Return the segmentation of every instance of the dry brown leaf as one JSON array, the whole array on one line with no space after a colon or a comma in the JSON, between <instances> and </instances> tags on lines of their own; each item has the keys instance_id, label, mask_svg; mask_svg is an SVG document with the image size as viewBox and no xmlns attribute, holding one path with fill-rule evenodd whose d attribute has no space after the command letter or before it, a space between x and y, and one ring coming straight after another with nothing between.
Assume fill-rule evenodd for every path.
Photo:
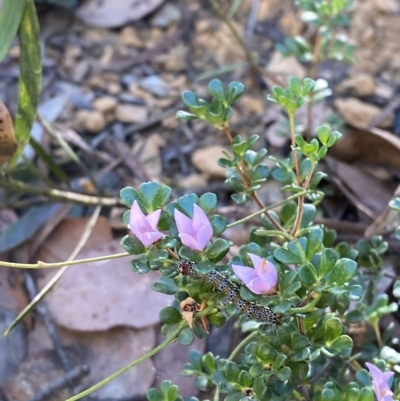
<instances>
[{"instance_id":1,"label":"dry brown leaf","mask_svg":"<svg viewBox=\"0 0 400 401\"><path fill-rule=\"evenodd\" d=\"M121 26L131 21L135 21L139 20L154 10L163 3L164 0L88 0L77 10L77 14L86 24L98 27L112 28Z\"/></svg>"},{"instance_id":2,"label":"dry brown leaf","mask_svg":"<svg viewBox=\"0 0 400 401\"><path fill-rule=\"evenodd\" d=\"M361 161L380 164L384 166L391 167L400 170L400 139L389 132L378 128L373 128L369 130L359 129L350 129L346 130L343 136L334 147L330 149L329 154L337 159L347 162L352 162Z\"/></svg>"},{"instance_id":3,"label":"dry brown leaf","mask_svg":"<svg viewBox=\"0 0 400 401\"><path fill-rule=\"evenodd\" d=\"M334 181L339 187L348 199L360 210L372 219L374 219L384 211L392 197L396 185L389 185L374 177L365 173L360 167L341 162L331 157L327 157L326 162L331 172L331 176Z\"/></svg>"},{"instance_id":4,"label":"dry brown leaf","mask_svg":"<svg viewBox=\"0 0 400 401\"><path fill-rule=\"evenodd\" d=\"M17 149L18 148L18 144L15 137L13 124L12 119L8 110L2 101L0 99L0 167L9 161Z\"/></svg>"}]
</instances>

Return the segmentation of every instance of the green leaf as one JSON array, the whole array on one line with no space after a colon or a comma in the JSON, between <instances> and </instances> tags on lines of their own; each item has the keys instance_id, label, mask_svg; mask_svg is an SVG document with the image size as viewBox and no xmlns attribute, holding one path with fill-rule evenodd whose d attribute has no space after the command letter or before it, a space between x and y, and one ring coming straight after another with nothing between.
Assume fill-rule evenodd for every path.
<instances>
[{"instance_id":1,"label":"green leaf","mask_svg":"<svg viewBox=\"0 0 400 401\"><path fill-rule=\"evenodd\" d=\"M289 250L282 248L277 248L273 253L274 257L279 261L286 264L299 264L303 263L301 258L298 254L294 253ZM260 230L256 232L258 233L256 234L262 235L262 231Z\"/></svg>"},{"instance_id":2,"label":"green leaf","mask_svg":"<svg viewBox=\"0 0 400 401\"><path fill-rule=\"evenodd\" d=\"M309 347L304 347L293 352L290 357L290 361L292 362L296 362L305 361L308 359L311 352Z\"/></svg>"},{"instance_id":3,"label":"green leaf","mask_svg":"<svg viewBox=\"0 0 400 401\"><path fill-rule=\"evenodd\" d=\"M325 388L322 392L321 395L321 401L341 401L341 399L339 400L337 399L336 394L332 389Z\"/></svg>"},{"instance_id":4,"label":"green leaf","mask_svg":"<svg viewBox=\"0 0 400 401\"><path fill-rule=\"evenodd\" d=\"M222 327L226 322L226 317L220 313L214 313L210 315L207 315L207 318L211 325L215 326L216 327Z\"/></svg>"},{"instance_id":5,"label":"green leaf","mask_svg":"<svg viewBox=\"0 0 400 401\"><path fill-rule=\"evenodd\" d=\"M210 220L211 225L213 229L213 235L215 236L219 235L224 232L227 226L227 224L226 219L222 216L218 215L214 215Z\"/></svg>"},{"instance_id":6,"label":"green leaf","mask_svg":"<svg viewBox=\"0 0 400 401\"><path fill-rule=\"evenodd\" d=\"M36 113L41 87L42 68L41 61L41 49L39 27L37 15L33 0L26 0L26 2L19 29L20 45L20 68L19 91L19 97L18 108L15 125L15 130L16 138L20 145L8 165L8 169L12 169L21 155L25 146L29 141L31 129L36 117ZM12 6L14 9L14 0L12 0ZM18 0L18 5L22 1ZM3 7L2 11L5 11Z\"/></svg>"},{"instance_id":7,"label":"green leaf","mask_svg":"<svg viewBox=\"0 0 400 401\"><path fill-rule=\"evenodd\" d=\"M140 198L140 196L136 190L134 188L130 187L126 187L121 189L120 194L121 199L126 206L131 207L132 207L132 205L135 200L138 201L139 205L143 211L143 209L146 206Z\"/></svg>"},{"instance_id":8,"label":"green leaf","mask_svg":"<svg viewBox=\"0 0 400 401\"><path fill-rule=\"evenodd\" d=\"M328 142L330 135L330 130L328 125L322 125L317 128L317 135L322 144L326 146Z\"/></svg>"},{"instance_id":9,"label":"green leaf","mask_svg":"<svg viewBox=\"0 0 400 401\"><path fill-rule=\"evenodd\" d=\"M238 384L242 386L243 388L247 388L251 387L253 380L252 376L246 371L242 370L243 371L240 371L238 378Z\"/></svg>"},{"instance_id":10,"label":"green leaf","mask_svg":"<svg viewBox=\"0 0 400 401\"><path fill-rule=\"evenodd\" d=\"M199 199L198 204L204 211L207 214L212 213L215 208L217 204L217 198L215 194L213 193L207 192L209 193L204 193Z\"/></svg>"},{"instance_id":11,"label":"green leaf","mask_svg":"<svg viewBox=\"0 0 400 401\"><path fill-rule=\"evenodd\" d=\"M302 83L300 79L296 76L293 76L289 78L289 85L292 91L297 95L302 95Z\"/></svg>"},{"instance_id":12,"label":"green leaf","mask_svg":"<svg viewBox=\"0 0 400 401\"><path fill-rule=\"evenodd\" d=\"M159 281L152 284L152 289L159 292L171 295L176 293L179 289L177 285L173 279L162 276Z\"/></svg>"},{"instance_id":13,"label":"green leaf","mask_svg":"<svg viewBox=\"0 0 400 401\"><path fill-rule=\"evenodd\" d=\"M171 188L167 186L159 184L158 182L149 182L143 183L139 186L139 191L142 196L146 201L149 207L144 211L151 212L158 209L162 208L168 200L170 196L171 192Z\"/></svg>"},{"instance_id":14,"label":"green leaf","mask_svg":"<svg viewBox=\"0 0 400 401\"><path fill-rule=\"evenodd\" d=\"M365 387L360 390L358 401L374 401L375 397L373 392L371 388L369 388Z\"/></svg>"},{"instance_id":15,"label":"green leaf","mask_svg":"<svg viewBox=\"0 0 400 401\"><path fill-rule=\"evenodd\" d=\"M200 352L196 350L191 350L189 353L189 361L190 363L197 372L202 372L203 365L202 364L202 356Z\"/></svg>"},{"instance_id":16,"label":"green leaf","mask_svg":"<svg viewBox=\"0 0 400 401\"><path fill-rule=\"evenodd\" d=\"M353 345L353 342L351 338L347 335L343 335L337 338L329 344L329 350L333 351L334 349L335 353L339 353L343 355L344 356L349 356L351 353Z\"/></svg>"},{"instance_id":17,"label":"green leaf","mask_svg":"<svg viewBox=\"0 0 400 401\"><path fill-rule=\"evenodd\" d=\"M209 375L211 375L215 372L217 368L216 363L216 359L212 353L210 352L209 352L202 356L202 363L206 371Z\"/></svg>"},{"instance_id":18,"label":"green leaf","mask_svg":"<svg viewBox=\"0 0 400 401\"><path fill-rule=\"evenodd\" d=\"M314 269L313 269L308 265L303 265L299 267L297 271L298 271L299 278L306 284L311 286L312 285L317 281L317 278Z\"/></svg>"},{"instance_id":19,"label":"green leaf","mask_svg":"<svg viewBox=\"0 0 400 401\"><path fill-rule=\"evenodd\" d=\"M176 118L180 120L194 120L200 118L195 114L193 114L182 110L178 110L176 114Z\"/></svg>"},{"instance_id":20,"label":"green leaf","mask_svg":"<svg viewBox=\"0 0 400 401\"><path fill-rule=\"evenodd\" d=\"M189 327L186 327L179 333L178 340L182 345L188 346L192 344L194 340L194 333L193 329Z\"/></svg>"},{"instance_id":21,"label":"green leaf","mask_svg":"<svg viewBox=\"0 0 400 401\"><path fill-rule=\"evenodd\" d=\"M335 265L339 258L339 253L336 251L332 249L328 248L325 248L321 256L320 262L319 273L319 277L322 278L326 275L331 272L331 271Z\"/></svg>"},{"instance_id":22,"label":"green leaf","mask_svg":"<svg viewBox=\"0 0 400 401\"><path fill-rule=\"evenodd\" d=\"M211 262L216 263L222 259L228 252L230 248L229 242L224 239L220 238L218 238L218 239L211 243L206 249L204 253L204 254Z\"/></svg>"},{"instance_id":23,"label":"green leaf","mask_svg":"<svg viewBox=\"0 0 400 401\"><path fill-rule=\"evenodd\" d=\"M319 228L316 228L311 230L308 236L307 242L306 253L307 258L310 262L312 258L313 258L315 254L319 252L322 245L324 234L323 230Z\"/></svg>"},{"instance_id":24,"label":"green leaf","mask_svg":"<svg viewBox=\"0 0 400 401\"><path fill-rule=\"evenodd\" d=\"M186 246L183 246L179 249L178 253L181 259L189 260L195 262L199 262L201 259L201 255L199 252L195 251L190 248Z\"/></svg>"},{"instance_id":25,"label":"green leaf","mask_svg":"<svg viewBox=\"0 0 400 401\"><path fill-rule=\"evenodd\" d=\"M233 81L234 82L229 83L228 88L228 96L227 98L228 104L232 104L237 98L241 96L244 91L244 85L241 83Z\"/></svg>"},{"instance_id":26,"label":"green leaf","mask_svg":"<svg viewBox=\"0 0 400 401\"><path fill-rule=\"evenodd\" d=\"M178 399L178 393L179 389L177 385L171 385L168 389L168 390L166 394L166 400L169 401L174 401Z\"/></svg>"},{"instance_id":27,"label":"green leaf","mask_svg":"<svg viewBox=\"0 0 400 401\"><path fill-rule=\"evenodd\" d=\"M129 253L135 255L137 255L145 253L146 249L142 243L135 237L128 235L124 236L121 241L121 246Z\"/></svg>"},{"instance_id":28,"label":"green leaf","mask_svg":"<svg viewBox=\"0 0 400 401\"><path fill-rule=\"evenodd\" d=\"M244 397L244 396L243 392L239 391L241 392L235 392L230 394L226 397L224 401L248 401L248 397Z\"/></svg>"},{"instance_id":29,"label":"green leaf","mask_svg":"<svg viewBox=\"0 0 400 401\"><path fill-rule=\"evenodd\" d=\"M286 225L294 221L296 214L297 206L295 202L291 201L286 203L282 206L282 207L280 211L280 217L284 225Z\"/></svg>"},{"instance_id":30,"label":"green leaf","mask_svg":"<svg viewBox=\"0 0 400 401\"><path fill-rule=\"evenodd\" d=\"M130 263L133 271L139 274L144 274L150 271L150 268L149 261L146 255L144 257L137 259L132 260Z\"/></svg>"},{"instance_id":31,"label":"green leaf","mask_svg":"<svg viewBox=\"0 0 400 401\"><path fill-rule=\"evenodd\" d=\"M325 322L325 335L327 343L331 343L333 341L341 335L343 329L341 321L339 318L332 318Z\"/></svg>"},{"instance_id":32,"label":"green leaf","mask_svg":"<svg viewBox=\"0 0 400 401\"><path fill-rule=\"evenodd\" d=\"M195 383L196 387L201 390L204 391L208 390L210 388L211 382L210 378L208 375L202 374L200 376L196 378Z\"/></svg>"},{"instance_id":33,"label":"green leaf","mask_svg":"<svg viewBox=\"0 0 400 401\"><path fill-rule=\"evenodd\" d=\"M372 382L369 374L366 369L362 369L358 371L357 371L355 375L356 379L364 386L371 386L372 384Z\"/></svg>"},{"instance_id":34,"label":"green leaf","mask_svg":"<svg viewBox=\"0 0 400 401\"><path fill-rule=\"evenodd\" d=\"M300 228L305 228L312 222L316 215L316 208L314 205L310 204L304 204L303 209L303 213L300 226L302 227Z\"/></svg>"},{"instance_id":35,"label":"green leaf","mask_svg":"<svg viewBox=\"0 0 400 401\"><path fill-rule=\"evenodd\" d=\"M184 91L182 94L182 99L185 105L192 111L196 113L200 106L199 101L195 93L190 91ZM205 106L202 107L204 108L200 108L200 111L206 110Z\"/></svg>"},{"instance_id":36,"label":"green leaf","mask_svg":"<svg viewBox=\"0 0 400 401\"><path fill-rule=\"evenodd\" d=\"M257 398L257 399L261 399L267 389L267 388L264 382L264 378L259 376L260 377L255 378L255 379L253 383L253 390Z\"/></svg>"},{"instance_id":37,"label":"green leaf","mask_svg":"<svg viewBox=\"0 0 400 401\"><path fill-rule=\"evenodd\" d=\"M343 258L337 262L327 280L327 283L330 284L336 283L337 286L340 286L348 282L354 275L357 269L357 263L351 259Z\"/></svg>"},{"instance_id":38,"label":"green leaf","mask_svg":"<svg viewBox=\"0 0 400 401\"><path fill-rule=\"evenodd\" d=\"M17 31L21 21L26 1L27 0L5 0L1 9L0 14L0 35L1 39L0 48L0 62L3 60L9 49L17 33Z\"/></svg>"},{"instance_id":39,"label":"green leaf","mask_svg":"<svg viewBox=\"0 0 400 401\"><path fill-rule=\"evenodd\" d=\"M161 322L165 324L171 324L178 323L182 320L182 316L181 315L177 309L171 306L163 308L160 312L159 317Z\"/></svg>"},{"instance_id":40,"label":"green leaf","mask_svg":"<svg viewBox=\"0 0 400 401\"><path fill-rule=\"evenodd\" d=\"M211 95L216 99L221 102L224 103L227 101L225 92L224 87L222 83L219 79L214 79L209 83L208 87L208 90Z\"/></svg>"},{"instance_id":41,"label":"green leaf","mask_svg":"<svg viewBox=\"0 0 400 401\"><path fill-rule=\"evenodd\" d=\"M194 209L193 205L198 202L198 197L196 194L192 193L191 194L187 194L183 196L178 199L178 204L180 208L185 214L191 218L193 218L193 211Z\"/></svg>"},{"instance_id":42,"label":"green leaf","mask_svg":"<svg viewBox=\"0 0 400 401\"><path fill-rule=\"evenodd\" d=\"M364 318L364 314L360 311L356 309L354 309L354 310L346 312L344 316L347 321L352 324L361 322Z\"/></svg>"},{"instance_id":43,"label":"green leaf","mask_svg":"<svg viewBox=\"0 0 400 401\"><path fill-rule=\"evenodd\" d=\"M239 369L235 362L229 362L225 368L224 370L225 376L228 381L232 383L237 383L237 381L239 374Z\"/></svg>"},{"instance_id":44,"label":"green leaf","mask_svg":"<svg viewBox=\"0 0 400 401\"><path fill-rule=\"evenodd\" d=\"M146 396L149 401L165 401L163 394L158 390L154 388L150 388L150 389L146 391Z\"/></svg>"},{"instance_id":45,"label":"green leaf","mask_svg":"<svg viewBox=\"0 0 400 401\"><path fill-rule=\"evenodd\" d=\"M200 262L196 264L196 269L199 273L204 275L209 273L216 268L215 264L208 261L209 260L203 260L205 261L200 261Z\"/></svg>"}]
</instances>

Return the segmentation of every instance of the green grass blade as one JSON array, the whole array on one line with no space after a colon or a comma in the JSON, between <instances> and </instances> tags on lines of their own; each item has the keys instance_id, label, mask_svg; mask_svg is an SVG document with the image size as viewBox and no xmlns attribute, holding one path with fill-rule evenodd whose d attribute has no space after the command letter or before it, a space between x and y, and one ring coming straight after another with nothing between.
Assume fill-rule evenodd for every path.
<instances>
[{"instance_id":1,"label":"green grass blade","mask_svg":"<svg viewBox=\"0 0 400 401\"><path fill-rule=\"evenodd\" d=\"M41 87L42 68L41 61L41 54L39 30L39 25L36 11L33 0L26 0L25 8L23 14L19 30L20 44L20 69L19 92L19 103L15 126L15 130L16 138L20 145L9 164L8 169L13 168L21 155L25 146L29 141L31 128L36 118L36 113Z\"/></svg>"},{"instance_id":2,"label":"green grass blade","mask_svg":"<svg viewBox=\"0 0 400 401\"><path fill-rule=\"evenodd\" d=\"M70 184L70 180L68 176L60 166L55 162L50 154L32 137L31 137L29 142L35 152L37 156L45 162L49 168L58 179L63 182Z\"/></svg>"},{"instance_id":3,"label":"green grass blade","mask_svg":"<svg viewBox=\"0 0 400 401\"><path fill-rule=\"evenodd\" d=\"M26 1L27 0L5 0L1 9L0 14L0 62L3 60L9 49L17 33L23 13Z\"/></svg>"}]
</instances>

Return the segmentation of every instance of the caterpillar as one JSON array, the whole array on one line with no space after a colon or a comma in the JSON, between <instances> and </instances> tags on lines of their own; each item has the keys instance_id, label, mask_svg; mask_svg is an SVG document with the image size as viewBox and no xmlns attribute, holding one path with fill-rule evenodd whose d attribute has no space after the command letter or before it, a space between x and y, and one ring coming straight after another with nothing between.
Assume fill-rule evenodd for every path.
<instances>
[{"instance_id":1,"label":"caterpillar","mask_svg":"<svg viewBox=\"0 0 400 401\"><path fill-rule=\"evenodd\" d=\"M271 308L258 305L254 303L243 300L240 295L240 287L230 282L230 280L219 273L218 271L214 270L205 275L198 273L195 269L195 264L194 262L182 260L178 262L178 272L184 276L189 276L200 279L204 279L217 290L222 292L226 295L227 301L233 304L240 312L244 313L248 318L275 324L281 324L282 314L273 312Z\"/></svg>"}]
</instances>

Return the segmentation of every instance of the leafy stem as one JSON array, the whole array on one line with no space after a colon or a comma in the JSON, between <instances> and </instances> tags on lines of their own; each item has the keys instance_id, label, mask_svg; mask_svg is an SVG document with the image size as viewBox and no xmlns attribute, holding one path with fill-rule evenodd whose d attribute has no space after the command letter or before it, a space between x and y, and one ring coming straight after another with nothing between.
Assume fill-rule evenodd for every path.
<instances>
[{"instance_id":1,"label":"leafy stem","mask_svg":"<svg viewBox=\"0 0 400 401\"><path fill-rule=\"evenodd\" d=\"M74 396L67 399L66 401L75 401L80 399L92 393L105 385L130 369L135 366L155 355L169 344L173 342L177 338L179 334L182 330L187 325L186 321L182 321L177 328L166 340L150 351L144 355L132 362L131 362L122 368L96 384L93 386Z\"/></svg>"},{"instance_id":2,"label":"leafy stem","mask_svg":"<svg viewBox=\"0 0 400 401\"><path fill-rule=\"evenodd\" d=\"M273 226L279 231L285 231L285 229L270 215L266 209L265 205L263 203L259 198L256 192L252 190L251 196L256 203L260 208L264 210L266 216ZM250 184L249 175L247 168L243 160L240 161L240 167L237 167L237 171L240 176L245 187L249 188ZM231 144L233 140L232 134L229 129L226 125L222 124L222 129L228 138Z\"/></svg>"},{"instance_id":3,"label":"leafy stem","mask_svg":"<svg viewBox=\"0 0 400 401\"><path fill-rule=\"evenodd\" d=\"M292 195L285 199L277 202L276 203L256 212L236 221L227 225L227 229L244 223L266 212L282 205L288 202L304 195L305 195L311 191L305 190L303 191L302 191ZM318 191L313 191L317 193L318 193L322 195L322 192Z\"/></svg>"}]
</instances>

